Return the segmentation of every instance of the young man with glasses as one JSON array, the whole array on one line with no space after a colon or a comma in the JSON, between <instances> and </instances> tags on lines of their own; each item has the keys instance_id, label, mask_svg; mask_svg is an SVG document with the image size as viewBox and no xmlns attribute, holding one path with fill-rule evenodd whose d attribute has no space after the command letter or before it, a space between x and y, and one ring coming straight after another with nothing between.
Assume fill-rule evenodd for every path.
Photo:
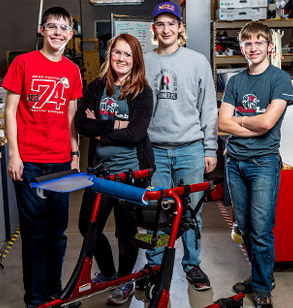
<instances>
[{"instance_id":1,"label":"young man with glasses","mask_svg":"<svg viewBox=\"0 0 293 308\"><path fill-rule=\"evenodd\" d=\"M72 36L72 20L70 15L64 8L54 7L46 11L43 16L40 32L44 38L43 49L17 56L10 66L2 85L7 91L7 98L5 115L9 155L8 174L13 179L16 193L22 241L22 250L23 276L25 292L24 300L27 308L33 308L57 297L62 290L61 277L67 239L65 233L68 224L69 206L69 193L46 193L46 199L41 199L30 185L34 178L46 174L73 169L79 169L79 156L77 135L75 131L73 120L76 109L77 99L82 96L82 86L79 69L76 65L62 55L65 47ZM81 303L74 303L65 307L79 307Z\"/></svg>"},{"instance_id":2,"label":"young man with glasses","mask_svg":"<svg viewBox=\"0 0 293 308\"><path fill-rule=\"evenodd\" d=\"M293 91L290 76L283 71L269 63L268 55L273 49L272 36L269 27L258 21L253 21L244 26L239 35L240 46L242 51L249 63L249 68L229 79L222 102L219 115L219 129L230 134L226 148L226 158L228 185L236 219L241 232L251 265L251 274L249 278L234 285L233 290L238 293L254 293L255 299L255 307L273 307L271 299L271 293L273 286L273 270L275 261L273 228L275 221L275 210L279 186L280 168L282 164L279 152L281 124L284 116L288 100L293 100Z\"/></svg>"},{"instance_id":3,"label":"young man with glasses","mask_svg":"<svg viewBox=\"0 0 293 308\"><path fill-rule=\"evenodd\" d=\"M153 89L154 103L153 116L148 131L155 154L156 171L152 179L152 185L160 187L171 187L173 183L176 187L182 177L185 184L191 184L203 181L204 173L209 173L213 171L217 162L216 152L217 148L217 107L215 89L210 65L205 57L198 52L182 47L186 42L186 36L180 13L179 7L171 2L165 2L156 6L153 15L153 39L158 43L158 47L145 55L146 73L147 79ZM210 289L210 283L208 277L201 269L199 265L201 221L200 212L196 217L198 229L198 233L190 229L182 235L184 250L182 265L188 279L195 290L205 290ZM147 260L150 265L156 265L161 264L164 247L146 251ZM191 207L194 209L202 194L191 194Z\"/></svg>"}]
</instances>

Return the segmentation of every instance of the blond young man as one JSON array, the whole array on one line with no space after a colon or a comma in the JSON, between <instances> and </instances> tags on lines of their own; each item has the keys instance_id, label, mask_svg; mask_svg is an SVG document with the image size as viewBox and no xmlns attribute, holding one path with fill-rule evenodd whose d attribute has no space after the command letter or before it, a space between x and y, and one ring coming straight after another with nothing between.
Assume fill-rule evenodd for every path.
<instances>
[{"instance_id":1,"label":"blond young man","mask_svg":"<svg viewBox=\"0 0 293 308\"><path fill-rule=\"evenodd\" d=\"M160 187L171 187L173 182L176 187L182 177L185 184L191 184L203 181L204 174L213 171L217 162L216 152L217 148L217 110L215 90L210 65L205 57L198 52L182 47L186 42L186 36L179 8L175 3L165 2L156 6L153 15L153 29L154 39L158 42L158 47L145 55L146 77L153 90L154 100L154 107L153 114L148 131L155 154L156 171L152 179L152 185ZM211 288L208 276L200 269L200 237L192 230L188 230L183 234L182 239L184 247L184 255L182 261L182 265L188 279L195 290L206 290ZM146 252L149 265L156 265L161 264L163 251L163 247ZM191 195L191 207L194 208L201 197L201 193ZM201 224L200 212L196 217L200 234Z\"/></svg>"},{"instance_id":2,"label":"blond young man","mask_svg":"<svg viewBox=\"0 0 293 308\"><path fill-rule=\"evenodd\" d=\"M249 278L233 285L234 292L255 293L255 307L273 307L271 297L274 262L275 262L273 229L275 221L275 210L278 192L281 162L279 153L280 137L280 129L288 101L293 98L293 92L290 77L287 73L269 64L268 55L273 47L271 32L269 27L258 21L253 21L244 26L239 35L240 47L249 64L248 69L230 78L227 84L219 115L219 129L230 134L227 144L226 154L228 185L235 215L241 232L251 265L251 274Z\"/></svg>"}]
</instances>

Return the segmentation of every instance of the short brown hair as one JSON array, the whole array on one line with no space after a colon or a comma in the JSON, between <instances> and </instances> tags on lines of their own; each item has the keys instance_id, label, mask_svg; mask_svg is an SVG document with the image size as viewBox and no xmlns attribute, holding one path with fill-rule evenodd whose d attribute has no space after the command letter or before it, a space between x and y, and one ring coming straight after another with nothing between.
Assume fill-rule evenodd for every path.
<instances>
[{"instance_id":1,"label":"short brown hair","mask_svg":"<svg viewBox=\"0 0 293 308\"><path fill-rule=\"evenodd\" d=\"M70 26L72 27L73 23L72 18L69 12L65 9L61 7L54 7L47 9L43 14L41 24L41 25L45 24L48 20L50 18L54 17L59 20L59 19L63 18L64 20L68 20Z\"/></svg>"},{"instance_id":2,"label":"short brown hair","mask_svg":"<svg viewBox=\"0 0 293 308\"><path fill-rule=\"evenodd\" d=\"M241 42L251 39L251 37L255 35L258 39L261 35L266 41L267 39L268 43L272 42L272 33L269 27L263 23L259 21L252 21L248 23L241 29L241 30L239 34L239 41Z\"/></svg>"}]
</instances>

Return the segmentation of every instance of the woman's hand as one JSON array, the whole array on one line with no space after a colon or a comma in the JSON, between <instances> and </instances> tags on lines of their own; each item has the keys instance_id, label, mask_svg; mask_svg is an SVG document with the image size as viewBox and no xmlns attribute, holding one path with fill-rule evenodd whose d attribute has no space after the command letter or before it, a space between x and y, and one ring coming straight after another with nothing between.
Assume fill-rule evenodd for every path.
<instances>
[{"instance_id":1,"label":"woman's hand","mask_svg":"<svg viewBox=\"0 0 293 308\"><path fill-rule=\"evenodd\" d=\"M129 123L129 121L120 121L120 128L118 129L123 129L128 127Z\"/></svg>"},{"instance_id":2,"label":"woman's hand","mask_svg":"<svg viewBox=\"0 0 293 308\"><path fill-rule=\"evenodd\" d=\"M125 121L115 120L114 125L114 129L123 129L128 127L129 121ZM94 111L87 108L85 112L88 119L96 119L96 117ZM101 137L100 136L96 136L95 139L100 141L101 139Z\"/></svg>"},{"instance_id":3,"label":"woman's hand","mask_svg":"<svg viewBox=\"0 0 293 308\"><path fill-rule=\"evenodd\" d=\"M86 109L85 113L86 113L87 118L92 119L96 119L96 118L95 114L93 110Z\"/></svg>"}]
</instances>

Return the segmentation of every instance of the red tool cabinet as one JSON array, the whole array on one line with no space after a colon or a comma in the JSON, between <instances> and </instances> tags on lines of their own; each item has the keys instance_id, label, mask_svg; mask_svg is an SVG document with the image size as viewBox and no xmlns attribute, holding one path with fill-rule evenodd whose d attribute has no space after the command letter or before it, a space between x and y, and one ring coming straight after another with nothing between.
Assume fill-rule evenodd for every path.
<instances>
[{"instance_id":1,"label":"red tool cabinet","mask_svg":"<svg viewBox=\"0 0 293 308\"><path fill-rule=\"evenodd\" d=\"M293 170L281 170L281 174L279 192L277 201L276 214L276 222L274 230L275 242L275 262L293 261L293 246L292 242L293 238Z\"/></svg>"}]
</instances>

